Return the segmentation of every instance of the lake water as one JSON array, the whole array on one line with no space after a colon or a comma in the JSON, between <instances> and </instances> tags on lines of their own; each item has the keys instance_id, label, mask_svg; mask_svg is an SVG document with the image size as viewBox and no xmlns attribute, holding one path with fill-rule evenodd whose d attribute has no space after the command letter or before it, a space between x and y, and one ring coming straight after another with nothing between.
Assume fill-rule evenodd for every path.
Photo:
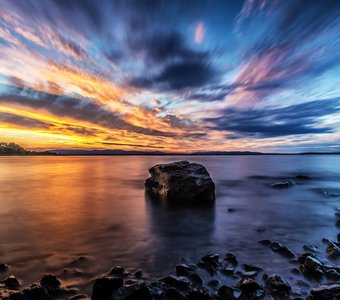
<instances>
[{"instance_id":1,"label":"lake water","mask_svg":"<svg viewBox=\"0 0 340 300\"><path fill-rule=\"evenodd\" d=\"M340 207L340 159L338 155L313 155L308 156L206 156L184 157L157 156L33 157L0 157L0 261L11 265L8 273L0 275L15 274L25 285L39 280L43 273L52 273L61 278L64 285L79 288L80 292L90 293L93 279L109 271L113 266L121 265L132 271L143 269L146 276L154 277L169 273L181 258L186 257L195 262L203 255L216 252L222 255L227 252L233 252L241 263L253 263L270 273L277 272L284 275L292 282L297 279L290 272L293 266L283 257L258 243L262 239L278 241L298 254L303 252L302 246L306 244L320 247L320 256L325 256L325 246L321 241L322 237L335 240L339 229L335 225L335 209ZM205 164L216 184L216 201L214 207L202 209L171 209L150 201L144 194L144 181L148 176L148 169L155 164L185 159ZM310 176L311 180L297 180L297 185L288 189L279 190L270 188L271 183L301 174ZM235 212L227 212L230 207Z\"/></svg>"}]
</instances>

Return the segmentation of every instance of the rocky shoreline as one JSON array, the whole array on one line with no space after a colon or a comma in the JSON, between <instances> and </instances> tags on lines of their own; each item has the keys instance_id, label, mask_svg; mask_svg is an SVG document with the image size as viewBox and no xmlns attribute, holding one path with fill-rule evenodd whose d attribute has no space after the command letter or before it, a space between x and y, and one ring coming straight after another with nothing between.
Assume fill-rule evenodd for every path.
<instances>
[{"instance_id":1,"label":"rocky shoreline","mask_svg":"<svg viewBox=\"0 0 340 300\"><path fill-rule=\"evenodd\" d=\"M222 256L216 253L203 256L197 264L188 262L177 264L174 271L164 277L151 279L144 277L142 269L133 273L120 266L116 266L107 274L94 280L92 289L91 300L132 300L136 299L155 300L161 299L172 300L186 299L191 300L227 299L234 300L281 299L335 300L340 298L340 266L334 263L340 258L340 241L331 241L324 239L325 249L328 254L328 261L321 259L317 254L319 249L312 246L304 246L305 252L298 255L279 243L266 240L259 241L262 245L287 258L287 263L291 264L291 271L294 276L301 277L294 282L277 274L270 274L261 268L250 264L241 264L233 253L227 253ZM0 298L4 300L51 300L64 299L72 300L89 299L87 295L81 294L77 290L63 287L59 279L52 275L44 275L39 282L27 287L22 288L16 276L10 275L0 281ZM8 271L9 266L0 263L0 272ZM231 283L227 285L222 282L227 281ZM336 217L340 211L336 210Z\"/></svg>"}]
</instances>

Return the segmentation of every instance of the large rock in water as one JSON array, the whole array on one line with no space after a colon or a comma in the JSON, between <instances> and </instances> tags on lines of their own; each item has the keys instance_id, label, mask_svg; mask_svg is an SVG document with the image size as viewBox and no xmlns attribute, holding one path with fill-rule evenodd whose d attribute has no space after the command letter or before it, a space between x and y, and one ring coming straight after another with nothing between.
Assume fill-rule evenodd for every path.
<instances>
[{"instance_id":1,"label":"large rock in water","mask_svg":"<svg viewBox=\"0 0 340 300\"><path fill-rule=\"evenodd\" d=\"M165 164L158 164L149 169L150 177L146 179L145 183L146 191L153 197L162 200L179 203L210 203L214 201L215 197L215 185L207 170L203 165L196 163L190 163L187 161L181 161Z\"/></svg>"}]
</instances>

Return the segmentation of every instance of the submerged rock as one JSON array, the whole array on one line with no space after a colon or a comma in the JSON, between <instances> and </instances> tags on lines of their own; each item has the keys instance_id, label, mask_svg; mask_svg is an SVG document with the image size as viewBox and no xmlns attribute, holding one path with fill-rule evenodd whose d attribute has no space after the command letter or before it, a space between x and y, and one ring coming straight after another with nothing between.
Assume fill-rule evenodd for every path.
<instances>
[{"instance_id":1,"label":"submerged rock","mask_svg":"<svg viewBox=\"0 0 340 300\"><path fill-rule=\"evenodd\" d=\"M187 161L181 161L165 164L158 164L148 170L152 177L146 178L145 185L146 191L153 197L162 200L167 200L182 203L211 203L215 198L215 185L210 176L207 170L203 165L196 163L191 163Z\"/></svg>"},{"instance_id":2,"label":"submerged rock","mask_svg":"<svg viewBox=\"0 0 340 300\"><path fill-rule=\"evenodd\" d=\"M291 179L287 179L289 180L286 180L279 182L271 184L270 187L273 188L279 189L292 187L297 184L295 182L295 181Z\"/></svg>"}]
</instances>

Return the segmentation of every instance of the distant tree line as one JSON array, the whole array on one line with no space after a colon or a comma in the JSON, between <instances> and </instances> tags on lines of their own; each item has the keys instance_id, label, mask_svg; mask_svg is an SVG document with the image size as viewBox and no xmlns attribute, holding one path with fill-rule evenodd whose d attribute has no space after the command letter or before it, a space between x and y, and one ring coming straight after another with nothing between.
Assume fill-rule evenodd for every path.
<instances>
[{"instance_id":1,"label":"distant tree line","mask_svg":"<svg viewBox=\"0 0 340 300\"><path fill-rule=\"evenodd\" d=\"M24 155L29 154L29 151L25 150L24 148L17 144L13 143L0 142L0 155Z\"/></svg>"},{"instance_id":2,"label":"distant tree line","mask_svg":"<svg viewBox=\"0 0 340 300\"><path fill-rule=\"evenodd\" d=\"M36 152L34 151L29 151L25 149L19 145L14 143L0 142L0 155L37 155L41 156L42 155L55 155L57 154L49 151Z\"/></svg>"}]
</instances>

